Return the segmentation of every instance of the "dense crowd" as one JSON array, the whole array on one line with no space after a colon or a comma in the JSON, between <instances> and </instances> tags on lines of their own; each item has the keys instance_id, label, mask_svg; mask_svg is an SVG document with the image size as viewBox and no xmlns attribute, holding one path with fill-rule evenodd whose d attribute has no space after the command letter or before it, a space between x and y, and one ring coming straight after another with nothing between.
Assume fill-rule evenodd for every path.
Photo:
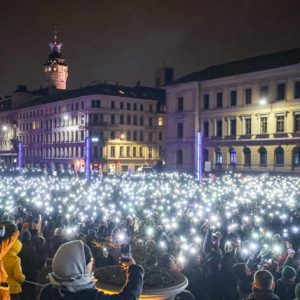
<instances>
[{"instance_id":1,"label":"dense crowd","mask_svg":"<svg viewBox=\"0 0 300 300\"><path fill-rule=\"evenodd\" d=\"M188 289L191 293L185 293L181 298L192 299L192 294L198 300L272 299L291 300L300 296L300 252L300 178L262 175L258 176L243 176L239 174L229 174L216 178L212 176L198 183L189 175L174 173L122 175L95 178L89 181L77 178L48 176L40 174L36 176L12 176L4 172L0 177L0 207L4 224L15 224L19 236L3 259L3 266L8 276L10 291L14 299L35 299L36 291L28 281L46 284L51 277L51 261L62 245L71 241L80 241L90 249L94 268L119 264L119 245L129 243L132 247L132 254L138 263L144 267L146 272L154 266L172 272L181 272L189 279Z\"/></svg>"}]
</instances>

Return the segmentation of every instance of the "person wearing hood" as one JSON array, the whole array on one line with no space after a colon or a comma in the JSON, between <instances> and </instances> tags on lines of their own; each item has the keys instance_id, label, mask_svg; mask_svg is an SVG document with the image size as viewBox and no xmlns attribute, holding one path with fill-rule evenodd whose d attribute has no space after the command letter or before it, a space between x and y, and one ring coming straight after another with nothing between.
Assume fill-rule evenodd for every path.
<instances>
[{"instance_id":1,"label":"person wearing hood","mask_svg":"<svg viewBox=\"0 0 300 300\"><path fill-rule=\"evenodd\" d=\"M19 300L22 289L21 285L25 280L25 276L22 271L21 263L21 259L17 256L21 250L22 248L22 244L20 240L16 240L14 244L3 258L3 264L8 276L7 280L9 284L10 290L11 299L14 300Z\"/></svg>"},{"instance_id":2,"label":"person wearing hood","mask_svg":"<svg viewBox=\"0 0 300 300\"><path fill-rule=\"evenodd\" d=\"M86 244L79 240L75 240L64 244L59 248L53 259L52 266L52 273L49 274L50 284L46 285L42 290L39 299L42 300L79 300L83 299L88 300L108 300L112 299L137 300L142 292L144 271L142 267L136 264L132 258L128 263L124 263L127 268L127 280L125 285L120 293L115 295L109 295L97 290L95 285L95 281L92 275L93 257L90 249Z\"/></svg>"}]
</instances>

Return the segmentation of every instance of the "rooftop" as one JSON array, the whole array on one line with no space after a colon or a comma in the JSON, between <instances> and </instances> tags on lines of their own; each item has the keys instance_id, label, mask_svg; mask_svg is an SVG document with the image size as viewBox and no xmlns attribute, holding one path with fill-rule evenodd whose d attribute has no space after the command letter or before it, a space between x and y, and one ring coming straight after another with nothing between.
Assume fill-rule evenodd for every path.
<instances>
[{"instance_id":1,"label":"rooftop","mask_svg":"<svg viewBox=\"0 0 300 300\"><path fill-rule=\"evenodd\" d=\"M191 73L173 81L171 84L176 84L189 82L196 81L201 81L214 79L248 73L277 68L288 66L300 63L300 48L295 48L297 49L293 49L275 53L264 55L254 57L227 63L216 65L211 66L200 71Z\"/></svg>"},{"instance_id":2,"label":"rooftop","mask_svg":"<svg viewBox=\"0 0 300 300\"><path fill-rule=\"evenodd\" d=\"M85 96L100 95L105 95L123 97L136 98L134 99L156 100L161 103L165 103L165 91L162 89L147 87L139 85L132 87L116 85L108 84L98 84L94 85L88 86L74 90L60 90L44 88L42 89L30 92L33 95L32 100L21 106L22 107L31 106L49 103L64 100Z\"/></svg>"}]
</instances>

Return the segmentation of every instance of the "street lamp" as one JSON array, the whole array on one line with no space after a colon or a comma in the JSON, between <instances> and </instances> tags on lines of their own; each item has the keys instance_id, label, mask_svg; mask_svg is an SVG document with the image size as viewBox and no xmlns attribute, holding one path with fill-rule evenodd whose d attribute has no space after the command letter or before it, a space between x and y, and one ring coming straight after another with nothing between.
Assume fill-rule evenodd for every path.
<instances>
[{"instance_id":1,"label":"street lamp","mask_svg":"<svg viewBox=\"0 0 300 300\"><path fill-rule=\"evenodd\" d=\"M66 122L69 118L70 117L66 114L65 115L64 113L63 118Z\"/></svg>"},{"instance_id":2,"label":"street lamp","mask_svg":"<svg viewBox=\"0 0 300 300\"><path fill-rule=\"evenodd\" d=\"M8 131L8 126L4 125L3 124L2 129L5 133L6 132Z\"/></svg>"},{"instance_id":3,"label":"street lamp","mask_svg":"<svg viewBox=\"0 0 300 300\"><path fill-rule=\"evenodd\" d=\"M120 136L121 141L122 140L125 139L125 134L123 132Z\"/></svg>"},{"instance_id":4,"label":"street lamp","mask_svg":"<svg viewBox=\"0 0 300 300\"><path fill-rule=\"evenodd\" d=\"M259 100L259 104L262 106L267 104L267 100L264 96L264 98L262 98Z\"/></svg>"}]
</instances>

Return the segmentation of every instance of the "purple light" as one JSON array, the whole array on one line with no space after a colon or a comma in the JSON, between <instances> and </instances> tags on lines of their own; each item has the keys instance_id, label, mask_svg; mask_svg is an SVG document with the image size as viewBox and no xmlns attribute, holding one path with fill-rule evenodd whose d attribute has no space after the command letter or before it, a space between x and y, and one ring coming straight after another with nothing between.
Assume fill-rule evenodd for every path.
<instances>
[{"instance_id":1,"label":"purple light","mask_svg":"<svg viewBox=\"0 0 300 300\"><path fill-rule=\"evenodd\" d=\"M86 138L85 147L86 151L85 160L85 167L86 175L86 179L90 179L91 172L90 169L90 156L91 152L90 154L91 144L91 140L88 136L88 138Z\"/></svg>"},{"instance_id":2,"label":"purple light","mask_svg":"<svg viewBox=\"0 0 300 300\"><path fill-rule=\"evenodd\" d=\"M19 142L18 145L18 164L19 172L21 175L23 164L23 147L21 142Z\"/></svg>"}]
</instances>

